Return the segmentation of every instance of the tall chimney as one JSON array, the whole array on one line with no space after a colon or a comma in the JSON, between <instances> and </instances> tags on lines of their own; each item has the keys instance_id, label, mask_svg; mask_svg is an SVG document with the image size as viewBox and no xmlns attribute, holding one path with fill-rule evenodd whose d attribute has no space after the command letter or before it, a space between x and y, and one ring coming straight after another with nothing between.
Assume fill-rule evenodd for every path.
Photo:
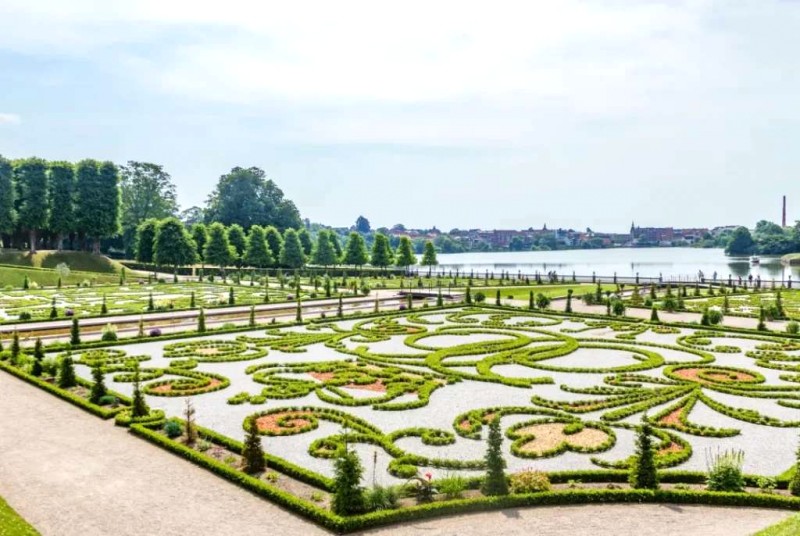
<instances>
[{"instance_id":1,"label":"tall chimney","mask_svg":"<svg viewBox=\"0 0 800 536\"><path fill-rule=\"evenodd\" d=\"M782 215L782 225L785 229L786 225L786 197L784 194L783 198Z\"/></svg>"}]
</instances>

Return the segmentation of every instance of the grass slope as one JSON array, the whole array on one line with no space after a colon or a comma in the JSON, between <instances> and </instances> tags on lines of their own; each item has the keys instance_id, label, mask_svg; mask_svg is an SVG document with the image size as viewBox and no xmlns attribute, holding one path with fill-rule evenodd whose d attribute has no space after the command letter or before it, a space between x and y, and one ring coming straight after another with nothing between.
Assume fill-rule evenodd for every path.
<instances>
[{"instance_id":1,"label":"grass slope","mask_svg":"<svg viewBox=\"0 0 800 536\"><path fill-rule=\"evenodd\" d=\"M800 534L800 515L794 515L779 523L756 533L754 536L795 536Z\"/></svg>"},{"instance_id":2,"label":"grass slope","mask_svg":"<svg viewBox=\"0 0 800 536\"><path fill-rule=\"evenodd\" d=\"M33 255L26 251L7 250L0 252L0 264L34 268L47 268L52 269L61 263L65 263L74 271L96 272L103 273L117 273L123 268L121 264L101 255L96 255L88 252L72 251L39 251Z\"/></svg>"},{"instance_id":3,"label":"grass slope","mask_svg":"<svg viewBox=\"0 0 800 536\"><path fill-rule=\"evenodd\" d=\"M118 275L123 265L106 257L85 252L66 251L62 252L52 251L40 251L34 254L28 252L12 250L0 251L0 288L8 286L21 289L25 277L41 286L55 286L58 281L58 275L53 269L62 262L69 266L71 273L62 283L66 285L74 285L90 279L97 284L108 283L112 284L118 282Z\"/></svg>"},{"instance_id":4,"label":"grass slope","mask_svg":"<svg viewBox=\"0 0 800 536\"><path fill-rule=\"evenodd\" d=\"M40 533L37 531L23 519L0 497L0 536L36 536Z\"/></svg>"},{"instance_id":5,"label":"grass slope","mask_svg":"<svg viewBox=\"0 0 800 536\"><path fill-rule=\"evenodd\" d=\"M9 286L15 289L21 289L26 275L28 276L29 282L34 282L41 286L56 287L59 275L54 270L46 269L26 268L0 265L0 289ZM96 284L116 284L119 280L119 276L112 274L85 272L72 272L65 280L61 280L63 285L76 285L84 281L89 280Z\"/></svg>"}]
</instances>

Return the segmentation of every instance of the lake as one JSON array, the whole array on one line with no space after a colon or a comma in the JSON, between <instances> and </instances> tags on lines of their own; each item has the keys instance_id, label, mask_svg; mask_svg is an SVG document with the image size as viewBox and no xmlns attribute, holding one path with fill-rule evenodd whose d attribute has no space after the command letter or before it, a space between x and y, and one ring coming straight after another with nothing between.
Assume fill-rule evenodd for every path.
<instances>
[{"instance_id":1,"label":"lake","mask_svg":"<svg viewBox=\"0 0 800 536\"><path fill-rule=\"evenodd\" d=\"M439 269L482 272L489 271L508 271L513 274L520 271L524 274L543 273L554 271L561 275L571 276L574 271L577 276L591 276L593 272L607 279L615 273L621 277L635 277L637 273L642 277L662 277L666 280L695 279L701 270L706 278L712 278L715 271L720 279L727 278L729 274L735 278L760 275L762 280L785 279L791 274L794 281L800 276L800 267L782 266L779 257L761 257L761 265L750 266L749 257L727 257L722 249L675 248L617 248L611 249L470 253L438 254Z\"/></svg>"}]
</instances>

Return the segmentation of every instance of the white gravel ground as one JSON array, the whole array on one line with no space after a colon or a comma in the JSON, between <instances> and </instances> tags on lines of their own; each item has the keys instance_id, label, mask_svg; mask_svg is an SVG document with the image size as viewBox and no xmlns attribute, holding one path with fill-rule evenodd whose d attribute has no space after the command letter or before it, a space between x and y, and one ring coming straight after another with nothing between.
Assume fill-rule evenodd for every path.
<instances>
[{"instance_id":1,"label":"white gravel ground","mask_svg":"<svg viewBox=\"0 0 800 536\"><path fill-rule=\"evenodd\" d=\"M317 343L301 353L270 352L268 356L252 361L217 363L200 363L197 370L219 373L231 379L231 386L223 390L194 397L198 423L238 439L243 438L242 421L249 413L275 407L309 405L342 409L374 424L387 433L414 426L451 430L455 416L468 410L493 406L530 406L533 394L549 399L567 401L592 397L565 392L559 386L584 387L602 385L607 373L550 372L518 365L502 365L492 368L493 372L511 377L552 377L554 384L520 388L487 382L463 381L438 389L426 407L405 411L377 411L368 406L350 408L326 404L312 394L298 399L272 400L262 405L228 405L226 399L240 392L259 393L263 387L244 373L246 367L260 363L290 363L337 360L352 358ZM763 474L779 474L793 463L797 439L797 429L760 426L729 418L699 403L690 415L693 423L740 429L742 433L732 438L702 438L681 434L694 446L694 456L680 468L702 470L706 469L706 451L734 448L745 450L745 471ZM291 461L327 475L332 471L331 461L311 457L306 450L312 440L340 432L338 424L322 421L318 429L308 433L278 438L263 438L265 448ZM621 349L581 349L569 355L550 360L546 364L566 367L618 367L636 362L630 351ZM417 437L398 440L398 445L410 452L442 458L465 460L478 459L484 455L485 443L457 437L455 444L443 447L425 446ZM781 372L755 367L753 359L744 355L744 351L755 348L760 342L734 338L714 339L714 344L739 345L743 352L735 354L715 354L715 365L742 367L759 371L770 385L793 385L778 378ZM544 460L519 459L511 455L506 441L508 469L514 471L527 467L555 470L595 468L590 459L591 455L571 453ZM800 421L800 410L781 407L773 400L724 395L705 389L707 395L732 407L751 408L780 419ZM423 356L427 353L404 346L405 336L393 336L389 340L375 343L345 342L348 349L366 345L375 353ZM422 344L436 348L509 338L502 335L472 334L468 335L441 335L421 339ZM142 366L166 366L170 361L162 357L164 342L150 342L122 347L131 355L147 354L153 357ZM633 452L633 434L619 429L617 442L612 449L597 456L610 461L624 459ZM180 415L184 403L183 398L150 397L148 403L173 415ZM627 341L615 338L619 333L606 327L567 335L583 338L603 338L623 346ZM668 362L695 362L698 356L678 350L643 347L662 354ZM649 331L638 336L637 340L676 345L676 338L693 330L682 329L680 334L656 334ZM586 327L582 322L569 321L559 324L539 328L555 334L566 328ZM430 331L450 324L443 313L424 317L444 324L424 326ZM112 382L109 377L108 386L125 394L131 393L131 384ZM511 416L503 419L504 428L531 416ZM382 450L378 450L378 468L385 468L390 459ZM578 416L584 420L598 419L605 412L599 411ZM638 373L662 378L662 367ZM451 357L452 361L477 360L484 356ZM359 447L370 461L375 447ZM487 321L490 314L474 314L469 317ZM78 367L80 376L89 377L88 367ZM358 320L340 322L343 328L351 328ZM474 367L458 367L459 371L476 374ZM380 480L392 481L386 471L379 471ZM642 416L634 415L624 421L637 423ZM230 340L237 335L222 335L213 339ZM511 323L530 320L524 317L515 317ZM247 335L260 336L264 331L255 331ZM305 327L293 327L291 331L305 331ZM651 414L661 410L653 407Z\"/></svg>"}]
</instances>

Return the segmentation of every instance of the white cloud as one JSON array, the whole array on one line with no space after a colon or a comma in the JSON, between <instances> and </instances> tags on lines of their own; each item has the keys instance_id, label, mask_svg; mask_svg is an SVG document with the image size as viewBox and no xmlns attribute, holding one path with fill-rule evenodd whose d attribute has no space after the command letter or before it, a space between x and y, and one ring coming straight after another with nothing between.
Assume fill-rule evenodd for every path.
<instances>
[{"instance_id":1,"label":"white cloud","mask_svg":"<svg viewBox=\"0 0 800 536\"><path fill-rule=\"evenodd\" d=\"M781 87L792 96L800 86L781 65L772 65L775 47L751 47L750 36L775 34L783 50L793 50L786 30L800 11L786 6L779 20L762 7L765 0L745 1L734 7L708 0L658 1L531 0L484 2L474 0L408 1L400 3L349 0L288 2L155 0L112 2L101 0L6 0L0 24L0 48L26 54L72 57L94 65L136 89L177 97L188 104L223 103L252 116L279 117L279 130L268 134L273 140L333 143L370 142L433 144L529 144L587 122L672 121L727 115L775 117L787 108L759 93L765 87Z\"/></svg>"},{"instance_id":2,"label":"white cloud","mask_svg":"<svg viewBox=\"0 0 800 536\"><path fill-rule=\"evenodd\" d=\"M16 50L74 55L105 62L108 69L122 69L165 90L193 98L251 103L274 99L305 102L430 102L466 99L529 101L551 98L571 98L577 107L598 108L596 101L615 97L623 104L647 88L636 74L656 66L667 76L683 69L689 52L681 40L698 38L698 21L706 10L706 2L604 4L571 0L511 1L488 4L474 1L406 2L399 4L365 1L245 2L111 2L80 0L72 2L11 0L0 28L0 46ZM146 45L147 53L124 49L125 44Z\"/></svg>"},{"instance_id":3,"label":"white cloud","mask_svg":"<svg viewBox=\"0 0 800 536\"><path fill-rule=\"evenodd\" d=\"M18 114L6 113L0 113L0 125L7 124L13 125L17 125L21 123L21 118Z\"/></svg>"}]
</instances>

